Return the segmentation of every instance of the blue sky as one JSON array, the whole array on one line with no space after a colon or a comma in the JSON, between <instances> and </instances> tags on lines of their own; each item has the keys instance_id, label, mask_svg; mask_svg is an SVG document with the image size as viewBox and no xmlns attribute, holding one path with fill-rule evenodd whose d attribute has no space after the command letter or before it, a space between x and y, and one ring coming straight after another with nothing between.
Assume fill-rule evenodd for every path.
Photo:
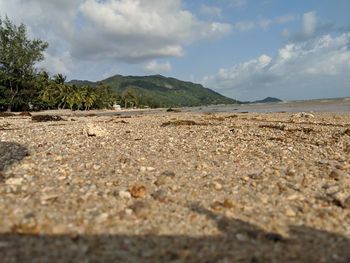
<instances>
[{"instance_id":1,"label":"blue sky","mask_svg":"<svg viewBox=\"0 0 350 263\"><path fill-rule=\"evenodd\" d=\"M0 15L7 16L16 23L24 22L27 26L29 35L46 40L50 45L45 54L46 60L37 66L44 68L53 74L59 72L67 75L69 79L79 79L98 80L117 74L128 75L142 75L159 74L200 83L227 96L242 100L251 100L274 96L284 99L303 99L350 96L350 0L218 0L214 1L176 0L0 0Z\"/></svg>"}]
</instances>

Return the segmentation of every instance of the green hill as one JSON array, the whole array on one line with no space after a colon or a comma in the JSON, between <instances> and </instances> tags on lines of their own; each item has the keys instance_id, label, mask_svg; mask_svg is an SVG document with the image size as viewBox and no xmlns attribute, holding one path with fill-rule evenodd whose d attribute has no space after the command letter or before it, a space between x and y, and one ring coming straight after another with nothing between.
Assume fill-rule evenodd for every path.
<instances>
[{"instance_id":1,"label":"green hill","mask_svg":"<svg viewBox=\"0 0 350 263\"><path fill-rule=\"evenodd\" d=\"M74 80L69 82L68 84L74 84L79 86L84 85L95 86L101 82L108 85L120 95L124 94L127 92L136 98L139 106L161 107L170 107L193 106L220 104L234 104L239 103L238 101L224 96L199 84L179 80L174 78L170 78L159 75L147 76L125 76L117 75L98 82L94 82Z\"/></svg>"}]
</instances>

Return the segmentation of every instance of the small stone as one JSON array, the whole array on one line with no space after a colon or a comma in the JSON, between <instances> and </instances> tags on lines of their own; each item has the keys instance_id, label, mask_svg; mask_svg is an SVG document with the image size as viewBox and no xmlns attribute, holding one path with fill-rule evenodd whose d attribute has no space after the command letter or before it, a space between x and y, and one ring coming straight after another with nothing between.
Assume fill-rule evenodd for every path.
<instances>
[{"instance_id":1,"label":"small stone","mask_svg":"<svg viewBox=\"0 0 350 263\"><path fill-rule=\"evenodd\" d=\"M239 233L237 235L236 233L236 238L238 241L245 242L249 240L249 237L248 239L247 235Z\"/></svg>"},{"instance_id":2,"label":"small stone","mask_svg":"<svg viewBox=\"0 0 350 263\"><path fill-rule=\"evenodd\" d=\"M296 170L292 168L288 169L287 168L286 175L289 176L295 176L296 174Z\"/></svg>"},{"instance_id":3,"label":"small stone","mask_svg":"<svg viewBox=\"0 0 350 263\"><path fill-rule=\"evenodd\" d=\"M146 192L146 187L141 185L142 186L134 186L129 189L129 193L130 192L132 197L137 198L144 198L146 196L147 190Z\"/></svg>"},{"instance_id":4,"label":"small stone","mask_svg":"<svg viewBox=\"0 0 350 263\"><path fill-rule=\"evenodd\" d=\"M216 181L215 180L212 184L212 187L216 190L222 190L223 187L222 184Z\"/></svg>"},{"instance_id":5,"label":"small stone","mask_svg":"<svg viewBox=\"0 0 350 263\"><path fill-rule=\"evenodd\" d=\"M289 217L295 217L296 215L296 213L293 209L289 208L286 210L286 215Z\"/></svg>"},{"instance_id":6,"label":"small stone","mask_svg":"<svg viewBox=\"0 0 350 263\"><path fill-rule=\"evenodd\" d=\"M290 201L299 200L303 200L303 198L298 194L292 194L290 195L286 198Z\"/></svg>"},{"instance_id":7,"label":"small stone","mask_svg":"<svg viewBox=\"0 0 350 263\"><path fill-rule=\"evenodd\" d=\"M343 202L343 207L346 208L350 208L350 196L348 196Z\"/></svg>"},{"instance_id":8,"label":"small stone","mask_svg":"<svg viewBox=\"0 0 350 263\"><path fill-rule=\"evenodd\" d=\"M231 200L225 199L223 203L223 207L228 208L229 209L234 207L234 204Z\"/></svg>"},{"instance_id":9,"label":"small stone","mask_svg":"<svg viewBox=\"0 0 350 263\"><path fill-rule=\"evenodd\" d=\"M254 180L258 180L262 178L261 175L261 173L250 173L252 174L248 174L248 176L249 178Z\"/></svg>"},{"instance_id":10,"label":"small stone","mask_svg":"<svg viewBox=\"0 0 350 263\"><path fill-rule=\"evenodd\" d=\"M131 197L131 193L127 191L122 191L124 190L120 191L119 192L119 197L123 198L124 199L130 199Z\"/></svg>"},{"instance_id":11,"label":"small stone","mask_svg":"<svg viewBox=\"0 0 350 263\"><path fill-rule=\"evenodd\" d=\"M56 178L61 181L62 181L68 178L66 177L68 176L60 176Z\"/></svg>"},{"instance_id":12,"label":"small stone","mask_svg":"<svg viewBox=\"0 0 350 263\"><path fill-rule=\"evenodd\" d=\"M36 115L31 117L32 121L37 122L44 122L57 121L61 121L65 120L61 117L57 115Z\"/></svg>"},{"instance_id":13,"label":"small stone","mask_svg":"<svg viewBox=\"0 0 350 263\"><path fill-rule=\"evenodd\" d=\"M350 207L350 195L347 193L343 192L339 192L332 195L332 196L334 203L341 207L345 209L349 209Z\"/></svg>"},{"instance_id":14,"label":"small stone","mask_svg":"<svg viewBox=\"0 0 350 263\"><path fill-rule=\"evenodd\" d=\"M130 215L133 213L133 210L129 208L128 208L124 210L125 214L129 216Z\"/></svg>"},{"instance_id":15,"label":"small stone","mask_svg":"<svg viewBox=\"0 0 350 263\"><path fill-rule=\"evenodd\" d=\"M334 179L337 180L345 179L348 175L344 172L338 169L334 169L330 174L329 176Z\"/></svg>"},{"instance_id":16,"label":"small stone","mask_svg":"<svg viewBox=\"0 0 350 263\"><path fill-rule=\"evenodd\" d=\"M167 196L167 192L164 190L161 189L157 191L153 193L152 192L152 197L156 200L162 202L166 201Z\"/></svg>"},{"instance_id":17,"label":"small stone","mask_svg":"<svg viewBox=\"0 0 350 263\"><path fill-rule=\"evenodd\" d=\"M344 133L345 134L349 136L350 136L350 128L349 128L345 130Z\"/></svg>"},{"instance_id":18,"label":"small stone","mask_svg":"<svg viewBox=\"0 0 350 263\"><path fill-rule=\"evenodd\" d=\"M97 222L100 223L101 223L107 220L109 216L108 213L103 213L99 215L96 219Z\"/></svg>"},{"instance_id":19,"label":"small stone","mask_svg":"<svg viewBox=\"0 0 350 263\"><path fill-rule=\"evenodd\" d=\"M151 172L157 170L153 167L146 167L146 171Z\"/></svg>"},{"instance_id":20,"label":"small stone","mask_svg":"<svg viewBox=\"0 0 350 263\"><path fill-rule=\"evenodd\" d=\"M161 175L164 176L171 177L175 177L175 173L172 171L164 171L164 173L163 171Z\"/></svg>"},{"instance_id":21,"label":"small stone","mask_svg":"<svg viewBox=\"0 0 350 263\"><path fill-rule=\"evenodd\" d=\"M347 170L349 167L348 165L342 164L337 164L336 163L335 168L340 170L343 171Z\"/></svg>"},{"instance_id":22,"label":"small stone","mask_svg":"<svg viewBox=\"0 0 350 263\"><path fill-rule=\"evenodd\" d=\"M52 230L52 234L59 235L61 235L67 233L68 229L66 225L64 224L60 224L53 226Z\"/></svg>"},{"instance_id":23,"label":"small stone","mask_svg":"<svg viewBox=\"0 0 350 263\"><path fill-rule=\"evenodd\" d=\"M215 211L219 211L223 209L223 204L221 202L215 201L216 202L212 203L211 208Z\"/></svg>"},{"instance_id":24,"label":"small stone","mask_svg":"<svg viewBox=\"0 0 350 263\"><path fill-rule=\"evenodd\" d=\"M11 179L7 179L5 183L8 185L16 185L18 186L22 184L24 179L22 178L9 178Z\"/></svg>"},{"instance_id":25,"label":"small stone","mask_svg":"<svg viewBox=\"0 0 350 263\"><path fill-rule=\"evenodd\" d=\"M89 123L85 129L87 136L92 137L103 137L108 135L109 134L107 130L104 128L95 124Z\"/></svg>"},{"instance_id":26,"label":"small stone","mask_svg":"<svg viewBox=\"0 0 350 263\"><path fill-rule=\"evenodd\" d=\"M145 173L147 169L146 167L142 166L141 166L139 170L141 171L139 172Z\"/></svg>"},{"instance_id":27,"label":"small stone","mask_svg":"<svg viewBox=\"0 0 350 263\"><path fill-rule=\"evenodd\" d=\"M304 112L302 112L292 115L292 117L303 118L301 117L308 118L314 118L315 116L313 114Z\"/></svg>"},{"instance_id":28,"label":"small stone","mask_svg":"<svg viewBox=\"0 0 350 263\"><path fill-rule=\"evenodd\" d=\"M43 202L52 201L56 200L59 196L58 194L45 194L41 196L41 201Z\"/></svg>"},{"instance_id":29,"label":"small stone","mask_svg":"<svg viewBox=\"0 0 350 263\"><path fill-rule=\"evenodd\" d=\"M341 186L335 185L326 185L322 187L324 188L327 195L333 195L337 193L341 190L340 187Z\"/></svg>"},{"instance_id":30,"label":"small stone","mask_svg":"<svg viewBox=\"0 0 350 263\"><path fill-rule=\"evenodd\" d=\"M283 235L282 237L280 234L274 233L267 233L263 235L264 238L270 241L276 242L280 242L284 241Z\"/></svg>"},{"instance_id":31,"label":"small stone","mask_svg":"<svg viewBox=\"0 0 350 263\"><path fill-rule=\"evenodd\" d=\"M102 167L100 165L94 164L93 167L94 170L98 170Z\"/></svg>"},{"instance_id":32,"label":"small stone","mask_svg":"<svg viewBox=\"0 0 350 263\"><path fill-rule=\"evenodd\" d=\"M162 176L160 177L155 181L155 185L160 186L165 185L169 183L170 183L170 179L171 178Z\"/></svg>"},{"instance_id":33,"label":"small stone","mask_svg":"<svg viewBox=\"0 0 350 263\"><path fill-rule=\"evenodd\" d=\"M147 218L151 210L151 208L150 204L142 201L138 201L129 207L137 217L143 218Z\"/></svg>"}]
</instances>

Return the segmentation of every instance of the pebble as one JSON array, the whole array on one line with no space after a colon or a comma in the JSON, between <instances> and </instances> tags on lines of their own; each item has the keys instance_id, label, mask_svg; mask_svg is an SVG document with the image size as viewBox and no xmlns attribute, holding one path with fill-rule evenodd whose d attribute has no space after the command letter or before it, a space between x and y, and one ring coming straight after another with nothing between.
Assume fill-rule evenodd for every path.
<instances>
[{"instance_id":1,"label":"pebble","mask_svg":"<svg viewBox=\"0 0 350 263\"><path fill-rule=\"evenodd\" d=\"M57 194L45 194L41 196L41 201L43 202L52 201L58 198L60 196Z\"/></svg>"},{"instance_id":2,"label":"pebble","mask_svg":"<svg viewBox=\"0 0 350 263\"><path fill-rule=\"evenodd\" d=\"M67 233L69 229L67 227L65 224L60 224L53 226L52 230L52 234L59 235L61 235Z\"/></svg>"},{"instance_id":3,"label":"pebble","mask_svg":"<svg viewBox=\"0 0 350 263\"><path fill-rule=\"evenodd\" d=\"M219 183L219 182L215 182L213 183L214 185L215 190L221 190L223 188L222 184Z\"/></svg>"},{"instance_id":4,"label":"pebble","mask_svg":"<svg viewBox=\"0 0 350 263\"><path fill-rule=\"evenodd\" d=\"M137 217L143 218L147 218L149 215L151 210L151 206L148 202L140 201L136 201L129 207Z\"/></svg>"},{"instance_id":5,"label":"pebble","mask_svg":"<svg viewBox=\"0 0 350 263\"><path fill-rule=\"evenodd\" d=\"M133 210L129 208L128 208L124 210L125 214L129 216L133 213Z\"/></svg>"},{"instance_id":6,"label":"pebble","mask_svg":"<svg viewBox=\"0 0 350 263\"><path fill-rule=\"evenodd\" d=\"M91 123L89 123L85 129L87 136L92 137L104 137L108 135L109 133L106 129L98 125Z\"/></svg>"},{"instance_id":7,"label":"pebble","mask_svg":"<svg viewBox=\"0 0 350 263\"><path fill-rule=\"evenodd\" d=\"M99 215L96 219L97 223L101 223L107 220L109 216L108 213L103 213Z\"/></svg>"},{"instance_id":8,"label":"pebble","mask_svg":"<svg viewBox=\"0 0 350 263\"><path fill-rule=\"evenodd\" d=\"M160 186L166 185L166 184L170 183L170 178L168 177L162 176L156 179L158 180L155 181L155 185Z\"/></svg>"},{"instance_id":9,"label":"pebble","mask_svg":"<svg viewBox=\"0 0 350 263\"><path fill-rule=\"evenodd\" d=\"M302 112L292 115L292 117L303 118L301 117L310 118L315 118L315 116L313 114L304 112Z\"/></svg>"},{"instance_id":10,"label":"pebble","mask_svg":"<svg viewBox=\"0 0 350 263\"><path fill-rule=\"evenodd\" d=\"M152 194L151 196L156 200L161 202L165 202L167 197L167 192L165 190L161 189L153 193Z\"/></svg>"},{"instance_id":11,"label":"pebble","mask_svg":"<svg viewBox=\"0 0 350 263\"><path fill-rule=\"evenodd\" d=\"M141 166L139 170L140 170L141 173L150 172L152 172L156 170L154 167L149 167Z\"/></svg>"},{"instance_id":12,"label":"pebble","mask_svg":"<svg viewBox=\"0 0 350 263\"><path fill-rule=\"evenodd\" d=\"M119 197L123 198L124 199L130 199L132 197L130 192L129 191L125 191L121 190L123 191L119 191Z\"/></svg>"},{"instance_id":13,"label":"pebble","mask_svg":"<svg viewBox=\"0 0 350 263\"><path fill-rule=\"evenodd\" d=\"M147 191L145 186L141 185L135 185L137 186L132 186L129 190L130 193L132 197L137 198L144 198L146 195Z\"/></svg>"},{"instance_id":14,"label":"pebble","mask_svg":"<svg viewBox=\"0 0 350 263\"><path fill-rule=\"evenodd\" d=\"M175 177L175 172L171 171L165 171L161 173L162 176L171 177Z\"/></svg>"},{"instance_id":15,"label":"pebble","mask_svg":"<svg viewBox=\"0 0 350 263\"><path fill-rule=\"evenodd\" d=\"M334 169L330 174L330 176L329 174L330 178L332 178L336 180L341 180L346 178L349 177L348 174L343 171L338 169Z\"/></svg>"},{"instance_id":16,"label":"pebble","mask_svg":"<svg viewBox=\"0 0 350 263\"><path fill-rule=\"evenodd\" d=\"M93 167L94 170L98 170L102 167L100 165L94 164Z\"/></svg>"},{"instance_id":17,"label":"pebble","mask_svg":"<svg viewBox=\"0 0 350 263\"><path fill-rule=\"evenodd\" d=\"M250 179L257 180L262 178L261 173L250 173L252 174L248 174L248 176Z\"/></svg>"},{"instance_id":18,"label":"pebble","mask_svg":"<svg viewBox=\"0 0 350 263\"><path fill-rule=\"evenodd\" d=\"M296 216L296 212L292 209L291 208L287 208L286 213L287 216L290 217L295 217Z\"/></svg>"},{"instance_id":19,"label":"pebble","mask_svg":"<svg viewBox=\"0 0 350 263\"><path fill-rule=\"evenodd\" d=\"M341 207L345 209L349 209L350 207L350 195L348 193L344 192L338 192L334 194L333 193L332 197Z\"/></svg>"},{"instance_id":20,"label":"pebble","mask_svg":"<svg viewBox=\"0 0 350 263\"><path fill-rule=\"evenodd\" d=\"M8 185L18 185L16 186L22 185L22 184L24 180L23 178L11 178L7 179L5 183Z\"/></svg>"},{"instance_id":21,"label":"pebble","mask_svg":"<svg viewBox=\"0 0 350 263\"><path fill-rule=\"evenodd\" d=\"M249 240L248 236L245 234L238 233L237 235L236 233L236 238L238 241L245 242Z\"/></svg>"}]
</instances>

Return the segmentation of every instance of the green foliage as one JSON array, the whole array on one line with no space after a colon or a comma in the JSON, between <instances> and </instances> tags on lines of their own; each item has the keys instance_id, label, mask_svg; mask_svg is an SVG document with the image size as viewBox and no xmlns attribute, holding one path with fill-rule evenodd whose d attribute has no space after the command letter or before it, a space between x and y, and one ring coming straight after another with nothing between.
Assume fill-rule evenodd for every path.
<instances>
[{"instance_id":1,"label":"green foliage","mask_svg":"<svg viewBox=\"0 0 350 263\"><path fill-rule=\"evenodd\" d=\"M162 107L200 106L202 105L221 104L232 104L239 103L238 101L223 96L209 89L205 88L201 85L188 82L181 81L174 78L167 78L159 75L142 77L124 76L116 75L101 82L108 85L121 96L121 104L125 107L149 107L153 108ZM79 86L84 85L96 86L96 83L84 81L72 81L71 83Z\"/></svg>"},{"instance_id":2,"label":"green foliage","mask_svg":"<svg viewBox=\"0 0 350 263\"><path fill-rule=\"evenodd\" d=\"M43 52L48 46L46 42L37 39L31 40L28 39L25 25L16 26L6 17L3 21L0 17L0 84L8 90L8 106L9 110L18 107L22 107L22 104L26 102L28 98L23 95L28 94L27 90L33 88L33 81L36 71L33 64L44 59Z\"/></svg>"}]
</instances>

